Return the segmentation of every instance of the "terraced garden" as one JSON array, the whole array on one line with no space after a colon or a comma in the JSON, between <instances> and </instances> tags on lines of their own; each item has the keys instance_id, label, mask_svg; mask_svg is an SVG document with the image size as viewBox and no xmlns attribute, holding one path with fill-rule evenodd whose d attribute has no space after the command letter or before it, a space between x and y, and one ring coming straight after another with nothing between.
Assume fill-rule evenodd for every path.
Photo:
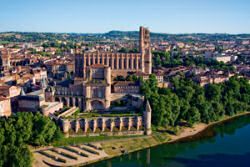
<instances>
[{"instance_id":1,"label":"terraced garden","mask_svg":"<svg viewBox=\"0 0 250 167\"><path fill-rule=\"evenodd\" d=\"M72 146L58 147L56 148L46 149L39 151L34 152L34 154L36 158L36 164L40 166L52 166L50 165L57 166L66 166L83 165L87 163L88 162L107 157L107 154L102 150L101 146L96 145L87 143L87 144L76 145Z\"/></svg>"}]
</instances>

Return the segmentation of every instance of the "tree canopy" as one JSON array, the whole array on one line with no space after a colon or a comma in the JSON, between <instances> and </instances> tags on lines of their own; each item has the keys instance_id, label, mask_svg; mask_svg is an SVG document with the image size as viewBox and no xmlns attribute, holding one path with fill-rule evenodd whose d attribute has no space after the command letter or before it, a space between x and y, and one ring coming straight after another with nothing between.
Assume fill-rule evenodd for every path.
<instances>
[{"instance_id":1,"label":"tree canopy","mask_svg":"<svg viewBox=\"0 0 250 167\"><path fill-rule=\"evenodd\" d=\"M54 140L62 137L62 134L53 121L52 121L47 117L44 116L39 113L35 114L28 112L20 112L15 116L11 117L7 119L5 118L0 119L0 166L12 167L13 166L27 167L31 166L32 160L32 153L28 150L28 145L40 146L41 145L46 145Z\"/></svg>"},{"instance_id":2,"label":"tree canopy","mask_svg":"<svg viewBox=\"0 0 250 167\"><path fill-rule=\"evenodd\" d=\"M187 55L183 58L180 58L180 54L178 53L173 52L172 56L171 54L170 56L170 52L168 52L154 51L153 54L154 55L153 60L153 64L152 62L153 67L164 67L168 68L180 66L191 66L210 67L216 69L225 70L229 70L233 71L234 69L235 68L231 65L228 65L223 62L220 62L216 60L211 60L205 59L201 57L196 57Z\"/></svg>"},{"instance_id":3,"label":"tree canopy","mask_svg":"<svg viewBox=\"0 0 250 167\"><path fill-rule=\"evenodd\" d=\"M200 122L208 123L222 119L226 115L231 116L245 111L249 111L250 102L249 98L250 94L250 85L247 79L243 78L239 78L236 76L232 77L224 83L216 84L211 84L206 87L202 87L197 84L190 79L188 79L183 76L176 78L172 79L173 87L172 89L166 88L158 88L156 78L153 73L148 80L144 82L141 88L142 93L144 94L146 99L149 99L152 109L152 123L157 126L173 126L177 124L182 120L186 121L192 125L195 123Z\"/></svg>"}]
</instances>

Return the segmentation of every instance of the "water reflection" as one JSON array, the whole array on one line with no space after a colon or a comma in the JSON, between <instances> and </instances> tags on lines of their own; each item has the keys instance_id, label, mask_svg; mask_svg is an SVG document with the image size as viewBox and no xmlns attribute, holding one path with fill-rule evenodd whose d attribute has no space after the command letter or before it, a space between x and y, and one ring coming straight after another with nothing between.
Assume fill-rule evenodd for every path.
<instances>
[{"instance_id":1,"label":"water reflection","mask_svg":"<svg viewBox=\"0 0 250 167\"><path fill-rule=\"evenodd\" d=\"M211 167L211 164L213 164L213 167L221 167L223 163L223 166L232 166L249 167L250 165L250 152L248 153L242 155L234 154L233 155L229 154L223 154L205 155L200 155L199 158L175 158L175 160L174 161L181 164L185 164L186 167L193 167L195 163L195 166L204 167Z\"/></svg>"},{"instance_id":2,"label":"water reflection","mask_svg":"<svg viewBox=\"0 0 250 167\"><path fill-rule=\"evenodd\" d=\"M214 126L207 129L203 132L195 136L184 139L176 143L162 145L148 149L132 153L128 155L115 158L90 165L90 167L128 167L160 167L164 166L171 167L203 167L214 166L212 167L221 166L242 166L240 167L249 166L250 162L250 115L248 115L223 123Z\"/></svg>"}]
</instances>

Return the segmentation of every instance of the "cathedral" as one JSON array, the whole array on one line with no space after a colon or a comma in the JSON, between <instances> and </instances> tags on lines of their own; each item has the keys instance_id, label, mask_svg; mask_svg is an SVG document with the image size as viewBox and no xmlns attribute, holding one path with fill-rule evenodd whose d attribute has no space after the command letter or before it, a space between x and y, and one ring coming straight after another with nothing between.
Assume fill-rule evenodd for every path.
<instances>
[{"instance_id":1,"label":"cathedral","mask_svg":"<svg viewBox=\"0 0 250 167\"><path fill-rule=\"evenodd\" d=\"M146 74L151 74L152 68L152 64L151 60L152 58L150 46L150 41L149 30L148 28L140 27L139 42L139 53L116 53L104 52L90 53L86 52L82 53L77 52L75 56L75 67L76 77L85 78L86 78L87 67L96 64L100 64L105 65L110 67L111 69L112 76L117 76L119 75L124 76L128 75L128 72L142 72Z\"/></svg>"},{"instance_id":2,"label":"cathedral","mask_svg":"<svg viewBox=\"0 0 250 167\"><path fill-rule=\"evenodd\" d=\"M66 80L60 83L48 86L45 91L45 95L46 101L58 101L63 102L64 106L74 106L79 107L82 111L105 110L109 110L112 101L114 101L122 99L129 94L132 98L131 104L139 108L143 103L143 96L138 94L139 87L134 84L124 82L123 84L118 84L119 92L112 92L111 87L113 86L112 83L111 78L120 75L125 77L131 73L139 73L147 75L151 74L152 68L152 58L150 46L150 42L149 29L140 26L139 45L139 53L112 53L108 52L94 53L85 52L81 53L80 51L76 50L75 57L75 76L74 80ZM130 91L136 89L134 93ZM135 104L134 101L138 101Z\"/></svg>"}]
</instances>

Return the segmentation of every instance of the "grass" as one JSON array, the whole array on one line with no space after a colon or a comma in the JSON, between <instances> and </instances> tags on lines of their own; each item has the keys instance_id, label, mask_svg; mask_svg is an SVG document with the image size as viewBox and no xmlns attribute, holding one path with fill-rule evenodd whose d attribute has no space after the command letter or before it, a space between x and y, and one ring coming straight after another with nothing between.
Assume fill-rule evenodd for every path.
<instances>
[{"instance_id":1,"label":"grass","mask_svg":"<svg viewBox=\"0 0 250 167\"><path fill-rule=\"evenodd\" d=\"M57 160L61 162L66 163L66 160L59 157Z\"/></svg>"},{"instance_id":2,"label":"grass","mask_svg":"<svg viewBox=\"0 0 250 167\"><path fill-rule=\"evenodd\" d=\"M90 143L87 143L86 145L93 148L98 150L102 150L102 148Z\"/></svg>"},{"instance_id":3,"label":"grass","mask_svg":"<svg viewBox=\"0 0 250 167\"><path fill-rule=\"evenodd\" d=\"M121 151L124 150L131 152L146 148L161 144L165 142L169 141L170 138L167 133L162 133L162 134L155 136L151 136L144 138L132 138L125 141L107 142L103 143L102 146L103 149L107 154L112 156L121 154ZM115 148L117 149L114 149Z\"/></svg>"},{"instance_id":4,"label":"grass","mask_svg":"<svg viewBox=\"0 0 250 167\"><path fill-rule=\"evenodd\" d=\"M66 107L64 108L60 111L55 113L55 116L57 116L70 109L71 108L73 107Z\"/></svg>"},{"instance_id":5,"label":"grass","mask_svg":"<svg viewBox=\"0 0 250 167\"><path fill-rule=\"evenodd\" d=\"M80 148L92 154L100 155L100 153L92 149L90 149L84 146L80 146Z\"/></svg>"},{"instance_id":6,"label":"grass","mask_svg":"<svg viewBox=\"0 0 250 167\"><path fill-rule=\"evenodd\" d=\"M56 160L56 156L50 154L44 151L39 151L39 153L48 157Z\"/></svg>"},{"instance_id":7,"label":"grass","mask_svg":"<svg viewBox=\"0 0 250 167\"><path fill-rule=\"evenodd\" d=\"M66 160L62 158L58 157L58 158L55 156L48 153L44 151L39 151L40 154L41 152L41 154L53 159L58 161L61 162L66 163ZM54 149L52 150L50 150L58 153L58 151Z\"/></svg>"},{"instance_id":8,"label":"grass","mask_svg":"<svg viewBox=\"0 0 250 167\"><path fill-rule=\"evenodd\" d=\"M77 160L78 160L78 157L75 156L62 151L61 152L60 154L72 159Z\"/></svg>"},{"instance_id":9,"label":"grass","mask_svg":"<svg viewBox=\"0 0 250 167\"><path fill-rule=\"evenodd\" d=\"M91 113L82 113L77 116L75 117L80 118L85 118L100 117L122 117L137 116L141 116L144 114L142 113L115 113L107 114ZM73 118L76 116L72 117L74 116L69 116L67 117L63 117L66 118Z\"/></svg>"},{"instance_id":10,"label":"grass","mask_svg":"<svg viewBox=\"0 0 250 167\"><path fill-rule=\"evenodd\" d=\"M75 137L63 138L59 140L52 143L52 145L58 147L58 146L62 146L73 145L86 143L90 142L101 141L113 139L130 138L134 138L139 136L143 136L142 135L139 135L135 136L90 136L92 137L85 136Z\"/></svg>"},{"instance_id":11,"label":"grass","mask_svg":"<svg viewBox=\"0 0 250 167\"><path fill-rule=\"evenodd\" d=\"M80 151L77 150L68 146L65 146L64 148L70 151L75 153L80 154Z\"/></svg>"},{"instance_id":12,"label":"grass","mask_svg":"<svg viewBox=\"0 0 250 167\"><path fill-rule=\"evenodd\" d=\"M82 152L79 154L84 157L88 157L90 156Z\"/></svg>"},{"instance_id":13,"label":"grass","mask_svg":"<svg viewBox=\"0 0 250 167\"><path fill-rule=\"evenodd\" d=\"M50 151L51 151L55 152L59 154L61 153L58 149L54 148L53 147Z\"/></svg>"}]
</instances>

